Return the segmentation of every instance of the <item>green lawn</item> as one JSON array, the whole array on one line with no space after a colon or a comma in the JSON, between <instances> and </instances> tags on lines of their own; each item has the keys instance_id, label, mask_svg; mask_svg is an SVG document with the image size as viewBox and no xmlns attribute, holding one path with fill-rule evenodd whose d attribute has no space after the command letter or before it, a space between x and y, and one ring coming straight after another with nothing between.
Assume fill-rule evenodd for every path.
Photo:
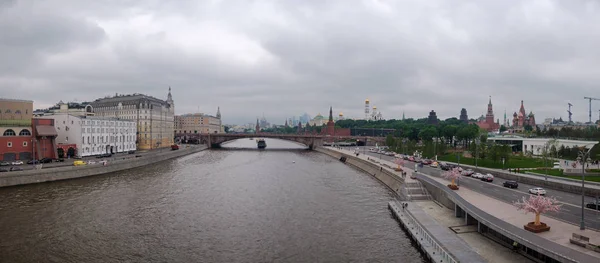
<instances>
[{"instance_id":1,"label":"green lawn","mask_svg":"<svg viewBox=\"0 0 600 263\"><path fill-rule=\"evenodd\" d=\"M581 176L577 175L573 176L574 175L570 175L568 176L563 174L562 170L554 169L549 169L548 168L547 173L550 176L554 176L579 180L581 179ZM599 182L600 182L600 176L586 176L584 181ZM534 173L542 175L546 174L546 171L542 170L529 170L526 172ZM522 174L525 171L521 171Z\"/></svg>"},{"instance_id":2,"label":"green lawn","mask_svg":"<svg viewBox=\"0 0 600 263\"><path fill-rule=\"evenodd\" d=\"M544 167L544 161L538 158L532 158L516 156L511 156L508 161L504 164L504 168L533 168ZM492 160L484 159L477 159L478 166L490 168L502 169L503 165L501 159L494 163ZM457 162L456 154L449 154L442 156L438 156L438 160L453 162ZM460 164L475 165L475 158L460 157ZM546 166L551 166L551 163L547 163Z\"/></svg>"}]
</instances>

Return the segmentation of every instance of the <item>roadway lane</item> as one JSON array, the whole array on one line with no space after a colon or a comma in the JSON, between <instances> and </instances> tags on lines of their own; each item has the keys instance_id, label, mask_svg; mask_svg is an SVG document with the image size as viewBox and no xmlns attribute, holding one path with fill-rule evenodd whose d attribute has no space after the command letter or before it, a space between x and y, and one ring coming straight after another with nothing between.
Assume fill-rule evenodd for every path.
<instances>
[{"instance_id":1,"label":"roadway lane","mask_svg":"<svg viewBox=\"0 0 600 263\"><path fill-rule=\"evenodd\" d=\"M462 177L459 184L467 187L472 190L508 203L512 203L524 197L529 195L527 191L534 186L519 183L519 189L512 189L503 187L502 184L505 180L497 177L493 182L486 182L469 177ZM581 215L581 196L550 189L547 189L547 196L553 196L563 204L561 211L546 215L575 225L580 225ZM600 230L600 211L585 208L585 227ZM424 166L418 170L432 176L440 177L444 171L438 168L433 168L428 166ZM391 161L396 157L382 155L365 151L361 148L361 153L365 153L375 158ZM404 161L412 166L407 167L414 169L415 162ZM590 197L586 197L586 203L595 199Z\"/></svg>"}]
</instances>

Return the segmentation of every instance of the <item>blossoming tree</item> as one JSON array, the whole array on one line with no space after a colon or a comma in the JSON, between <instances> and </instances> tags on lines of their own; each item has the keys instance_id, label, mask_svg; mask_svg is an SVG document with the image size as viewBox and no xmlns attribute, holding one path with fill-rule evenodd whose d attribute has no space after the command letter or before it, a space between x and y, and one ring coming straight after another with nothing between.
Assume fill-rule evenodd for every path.
<instances>
[{"instance_id":1,"label":"blossoming tree","mask_svg":"<svg viewBox=\"0 0 600 263\"><path fill-rule=\"evenodd\" d=\"M460 178L461 176L460 168L458 167L456 167L443 173L442 176L447 179L451 180L451 184L447 186L454 190L458 190L458 186L456 186L455 181L456 180Z\"/></svg>"},{"instance_id":2,"label":"blossoming tree","mask_svg":"<svg viewBox=\"0 0 600 263\"><path fill-rule=\"evenodd\" d=\"M394 169L397 171L402 171L401 166L405 165L404 164L404 160L400 158L396 158L394 161L395 164L397 164L397 168Z\"/></svg>"},{"instance_id":3,"label":"blossoming tree","mask_svg":"<svg viewBox=\"0 0 600 263\"><path fill-rule=\"evenodd\" d=\"M523 210L527 213L535 213L535 222L530 222L524 226L526 230L537 233L545 231L549 231L551 229L544 223L540 222L540 214L548 212L559 212L561 205L557 204L557 200L552 197L546 197L539 195L530 195L529 198L523 197L521 201L514 202L514 204L518 210Z\"/></svg>"}]
</instances>

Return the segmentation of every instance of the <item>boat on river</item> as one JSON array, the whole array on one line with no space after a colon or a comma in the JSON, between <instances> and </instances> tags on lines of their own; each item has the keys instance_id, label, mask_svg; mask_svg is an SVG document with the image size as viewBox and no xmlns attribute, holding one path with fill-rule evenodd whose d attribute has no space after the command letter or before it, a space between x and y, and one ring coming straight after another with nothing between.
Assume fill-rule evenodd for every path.
<instances>
[{"instance_id":1,"label":"boat on river","mask_svg":"<svg viewBox=\"0 0 600 263\"><path fill-rule=\"evenodd\" d=\"M257 146L259 149L263 149L266 148L267 144L266 146L266 143L264 139L257 139Z\"/></svg>"}]
</instances>

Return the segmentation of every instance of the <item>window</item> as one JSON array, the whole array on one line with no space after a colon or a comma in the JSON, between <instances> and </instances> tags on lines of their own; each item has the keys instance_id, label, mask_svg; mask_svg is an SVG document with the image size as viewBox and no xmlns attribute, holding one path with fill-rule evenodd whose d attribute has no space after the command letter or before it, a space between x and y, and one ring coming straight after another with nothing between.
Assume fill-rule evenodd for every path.
<instances>
[{"instance_id":1,"label":"window","mask_svg":"<svg viewBox=\"0 0 600 263\"><path fill-rule=\"evenodd\" d=\"M24 141L23 143L23 147L27 147L27 141Z\"/></svg>"},{"instance_id":2,"label":"window","mask_svg":"<svg viewBox=\"0 0 600 263\"><path fill-rule=\"evenodd\" d=\"M7 147L12 147L12 142L7 142Z\"/></svg>"},{"instance_id":3,"label":"window","mask_svg":"<svg viewBox=\"0 0 600 263\"><path fill-rule=\"evenodd\" d=\"M15 134L14 130L10 129L6 129L8 130L4 131L3 136L16 136L16 132Z\"/></svg>"},{"instance_id":4,"label":"window","mask_svg":"<svg viewBox=\"0 0 600 263\"><path fill-rule=\"evenodd\" d=\"M11 113L11 111L12 110L8 109L4 112L7 114Z\"/></svg>"},{"instance_id":5,"label":"window","mask_svg":"<svg viewBox=\"0 0 600 263\"><path fill-rule=\"evenodd\" d=\"M19 136L31 136L31 135L30 131L26 129L22 129L19 134Z\"/></svg>"},{"instance_id":6,"label":"window","mask_svg":"<svg viewBox=\"0 0 600 263\"><path fill-rule=\"evenodd\" d=\"M68 135L66 138L66 141L68 141Z\"/></svg>"},{"instance_id":7,"label":"window","mask_svg":"<svg viewBox=\"0 0 600 263\"><path fill-rule=\"evenodd\" d=\"M17 110L16 109L15 114L21 114L21 111L19 110Z\"/></svg>"}]
</instances>

